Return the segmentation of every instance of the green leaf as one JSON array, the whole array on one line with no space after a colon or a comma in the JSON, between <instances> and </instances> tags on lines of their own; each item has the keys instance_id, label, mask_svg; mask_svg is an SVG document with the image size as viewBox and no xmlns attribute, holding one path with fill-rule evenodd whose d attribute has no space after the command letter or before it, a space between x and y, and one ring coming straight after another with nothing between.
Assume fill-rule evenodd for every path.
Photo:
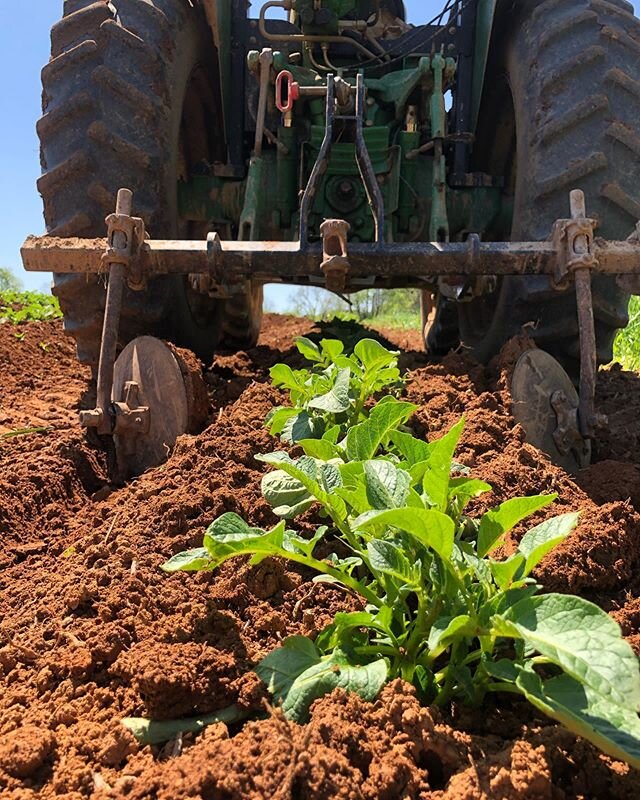
<instances>
[{"instance_id":1,"label":"green leaf","mask_svg":"<svg viewBox=\"0 0 640 800\"><path fill-rule=\"evenodd\" d=\"M363 339L358 342L354 349L354 353L361 362L367 371L375 372L396 362L398 353L393 353L382 346L378 341L371 339Z\"/></svg>"},{"instance_id":2,"label":"green leaf","mask_svg":"<svg viewBox=\"0 0 640 800\"><path fill-rule=\"evenodd\" d=\"M623 639L618 624L600 608L582 598L558 594L549 594L523 600L515 604L501 617L493 617L492 622L495 635L523 639L528 646L559 666L569 675L614 702L636 709L640 707L640 671L638 660L629 644Z\"/></svg>"},{"instance_id":3,"label":"green leaf","mask_svg":"<svg viewBox=\"0 0 640 800\"><path fill-rule=\"evenodd\" d=\"M538 511L554 502L557 498L557 494L543 496L536 496L524 498L515 498L502 503L499 507L488 512L481 518L478 537L478 555L483 558L498 545L500 539L520 522Z\"/></svg>"},{"instance_id":4,"label":"green leaf","mask_svg":"<svg viewBox=\"0 0 640 800\"><path fill-rule=\"evenodd\" d=\"M470 616L466 615L461 615L454 618L448 617L439 618L434 624L431 629L428 640L429 657L432 660L438 657L448 647L452 640L460 636L473 634L472 620Z\"/></svg>"},{"instance_id":5,"label":"green leaf","mask_svg":"<svg viewBox=\"0 0 640 800\"><path fill-rule=\"evenodd\" d=\"M304 383L296 373L286 364L277 364L270 368L270 375L274 386L284 388L295 391L299 391L304 388Z\"/></svg>"},{"instance_id":6,"label":"green leaf","mask_svg":"<svg viewBox=\"0 0 640 800\"><path fill-rule=\"evenodd\" d=\"M181 571L186 572L195 572L211 570L215 568L212 564L211 558L208 552L205 548L199 548L180 553L174 556L161 567L166 573L173 573Z\"/></svg>"},{"instance_id":7,"label":"green leaf","mask_svg":"<svg viewBox=\"0 0 640 800\"><path fill-rule=\"evenodd\" d=\"M189 733L197 734L209 726L220 723L229 724L240 722L249 716L250 712L237 706L230 707L201 717L188 718L176 720L159 721L149 720L142 718L124 718L121 722L133 735L142 746L163 744L172 740L180 734Z\"/></svg>"},{"instance_id":8,"label":"green leaf","mask_svg":"<svg viewBox=\"0 0 640 800\"><path fill-rule=\"evenodd\" d=\"M234 513L226 513L216 520L205 533L204 544L209 560L206 569L213 570L228 559L245 554L251 555L260 559L275 555L288 557L284 547L285 533L285 525L284 521L270 531L250 527L244 520ZM162 567L166 571L176 571L172 564L179 557L176 557Z\"/></svg>"},{"instance_id":9,"label":"green leaf","mask_svg":"<svg viewBox=\"0 0 640 800\"><path fill-rule=\"evenodd\" d=\"M355 520L353 527L365 531L378 528L393 527L406 532L412 536L423 546L433 549L441 558L447 562L451 559L454 544L455 526L452 519L438 511L424 509L405 508L383 511L373 511L365 513Z\"/></svg>"},{"instance_id":10,"label":"green leaf","mask_svg":"<svg viewBox=\"0 0 640 800\"><path fill-rule=\"evenodd\" d=\"M321 654L309 638L302 636L294 636L286 639L280 647L274 650L268 655L256 666L255 671L260 678L267 686L269 691L279 703L284 700L296 679L310 667L320 662Z\"/></svg>"},{"instance_id":11,"label":"green leaf","mask_svg":"<svg viewBox=\"0 0 640 800\"><path fill-rule=\"evenodd\" d=\"M325 652L332 650L339 646L344 642L349 642L354 629L364 629L376 631L386 637L394 638L390 628L391 620L384 619L384 611L391 611L385 606L382 611L375 614L366 611L346 613L338 613L331 624L319 635L316 641L317 646Z\"/></svg>"},{"instance_id":12,"label":"green leaf","mask_svg":"<svg viewBox=\"0 0 640 800\"><path fill-rule=\"evenodd\" d=\"M298 417L299 415L296 409L288 407L282 407L273 410L268 416L266 422L268 428L271 433L276 436L282 434L283 431L288 423Z\"/></svg>"},{"instance_id":13,"label":"green leaf","mask_svg":"<svg viewBox=\"0 0 640 800\"><path fill-rule=\"evenodd\" d=\"M372 409L369 419L351 428L348 432L346 442L346 450L348 459L352 461L366 461L372 459L376 454L380 445L387 441L391 433L407 421L418 407L410 403L398 401L390 397L387 402L381 402Z\"/></svg>"},{"instance_id":14,"label":"green leaf","mask_svg":"<svg viewBox=\"0 0 640 800\"><path fill-rule=\"evenodd\" d=\"M306 455L322 461L328 461L334 458L339 454L339 450L337 446L324 438L322 439L307 439L297 440L297 444L302 447Z\"/></svg>"},{"instance_id":15,"label":"green leaf","mask_svg":"<svg viewBox=\"0 0 640 800\"><path fill-rule=\"evenodd\" d=\"M396 468L391 462L384 460L377 461L368 461L364 463L364 470L367 498L372 508L377 509L383 509L399 508L405 505L411 486L411 476L403 470Z\"/></svg>"},{"instance_id":16,"label":"green leaf","mask_svg":"<svg viewBox=\"0 0 640 800\"><path fill-rule=\"evenodd\" d=\"M428 466L423 477L423 487L427 500L430 505L443 512L447 510L449 495L453 457L464 428L464 418L456 425L442 438L432 443L431 453L428 462Z\"/></svg>"},{"instance_id":17,"label":"green leaf","mask_svg":"<svg viewBox=\"0 0 640 800\"><path fill-rule=\"evenodd\" d=\"M529 670L521 670L516 684L528 700L538 709L576 734L590 741L603 751L614 758L625 762L636 769L640 769L640 719L634 708L627 704L619 704L566 675L553 678L544 683L537 674Z\"/></svg>"},{"instance_id":18,"label":"green leaf","mask_svg":"<svg viewBox=\"0 0 640 800\"><path fill-rule=\"evenodd\" d=\"M282 441L295 444L302 440L313 439L320 439L324 433L326 426L324 420L315 416L312 417L306 410L301 412L289 418L282 427L281 436Z\"/></svg>"},{"instance_id":19,"label":"green leaf","mask_svg":"<svg viewBox=\"0 0 640 800\"><path fill-rule=\"evenodd\" d=\"M305 337L297 337L295 341L296 346L299 352L308 360L315 363L321 363L323 360L319 347L309 339Z\"/></svg>"},{"instance_id":20,"label":"green leaf","mask_svg":"<svg viewBox=\"0 0 640 800\"><path fill-rule=\"evenodd\" d=\"M487 483L483 481L462 477L464 478L455 478L450 480L449 501L456 501L460 514L465 508L469 501L478 497L485 493L492 491L492 487Z\"/></svg>"},{"instance_id":21,"label":"green leaf","mask_svg":"<svg viewBox=\"0 0 640 800\"><path fill-rule=\"evenodd\" d=\"M418 439L410 434L398 431L393 431L390 436L391 441L409 466L414 466L428 461L431 455L433 444Z\"/></svg>"},{"instance_id":22,"label":"green leaf","mask_svg":"<svg viewBox=\"0 0 640 800\"><path fill-rule=\"evenodd\" d=\"M357 694L366 701L374 701L388 679L388 663L384 658L365 665L353 663L347 654L337 648L331 655L323 658L321 662L312 666L300 675L291 686L283 703L283 710L288 719L301 724L307 721L310 707L314 701L338 688Z\"/></svg>"},{"instance_id":23,"label":"green leaf","mask_svg":"<svg viewBox=\"0 0 640 800\"><path fill-rule=\"evenodd\" d=\"M334 340L322 339L320 344L322 352L328 361L335 363L339 357L344 353L344 344L338 340Z\"/></svg>"},{"instance_id":24,"label":"green leaf","mask_svg":"<svg viewBox=\"0 0 640 800\"><path fill-rule=\"evenodd\" d=\"M518 546L518 550L526 559L523 576L529 575L547 554L567 538L576 527L579 521L579 513L569 513L551 519L534 528L525 535Z\"/></svg>"},{"instance_id":25,"label":"green leaf","mask_svg":"<svg viewBox=\"0 0 640 800\"><path fill-rule=\"evenodd\" d=\"M263 476L261 483L261 488L263 496L272 507L285 506L292 506L304 501L308 501L310 498L309 492L299 480L290 476L289 474L282 470L276 470Z\"/></svg>"},{"instance_id":26,"label":"green leaf","mask_svg":"<svg viewBox=\"0 0 640 800\"><path fill-rule=\"evenodd\" d=\"M503 561L498 561L490 560L489 563L492 574L500 589L505 590L509 588L513 582L517 573L520 578L520 571L523 567L526 561L525 556L521 553L516 553L508 559Z\"/></svg>"},{"instance_id":27,"label":"green leaf","mask_svg":"<svg viewBox=\"0 0 640 800\"><path fill-rule=\"evenodd\" d=\"M351 407L351 401L349 395L349 391L351 372L349 368L338 371L335 383L332 389L327 393L310 401L309 408L328 413L335 414L341 414L347 412Z\"/></svg>"},{"instance_id":28,"label":"green leaf","mask_svg":"<svg viewBox=\"0 0 640 800\"><path fill-rule=\"evenodd\" d=\"M375 539L367 544L367 551L370 565L374 571L390 576L399 581L401 585L407 585L414 588L420 584L420 573L409 561L400 547L391 542L379 539Z\"/></svg>"}]
</instances>

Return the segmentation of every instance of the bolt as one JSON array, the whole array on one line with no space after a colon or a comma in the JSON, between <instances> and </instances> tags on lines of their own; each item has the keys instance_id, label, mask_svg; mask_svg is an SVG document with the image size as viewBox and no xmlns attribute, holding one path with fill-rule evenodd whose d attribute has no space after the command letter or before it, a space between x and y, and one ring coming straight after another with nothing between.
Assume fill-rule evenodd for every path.
<instances>
[{"instance_id":1,"label":"bolt","mask_svg":"<svg viewBox=\"0 0 640 800\"><path fill-rule=\"evenodd\" d=\"M101 409L89 410L81 411L79 416L81 428L96 428L101 425L103 418L103 413Z\"/></svg>"}]
</instances>

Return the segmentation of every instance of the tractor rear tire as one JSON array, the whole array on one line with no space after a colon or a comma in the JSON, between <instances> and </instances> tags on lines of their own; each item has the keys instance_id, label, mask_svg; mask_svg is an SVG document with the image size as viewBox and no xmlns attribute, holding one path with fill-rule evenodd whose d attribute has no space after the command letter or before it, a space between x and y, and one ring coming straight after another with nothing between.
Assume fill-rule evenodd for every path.
<instances>
[{"instance_id":1,"label":"tractor rear tire","mask_svg":"<svg viewBox=\"0 0 640 800\"><path fill-rule=\"evenodd\" d=\"M134 215L142 217L152 238L188 238L193 231L178 217L177 182L199 163L217 160L213 49L212 37L202 13L183 0L65 0L63 19L51 29L52 59L43 71L43 116L38 123L43 173L37 186L43 198L47 231L54 236L91 238L105 235L105 217L114 211L117 190L125 185L134 192ZM258 339L262 309L260 288L249 288L225 302L194 292L187 277L170 276L153 279L143 292L126 291L120 328L120 348L139 335L156 335L193 351L208 365L218 344L248 347ZM64 313L65 330L75 337L79 359L95 368L98 360L106 286L104 277L54 274L54 290Z\"/></svg>"},{"instance_id":2,"label":"tractor rear tire","mask_svg":"<svg viewBox=\"0 0 640 800\"><path fill-rule=\"evenodd\" d=\"M476 150L480 155L474 168L506 177L515 201L512 231L494 231L492 238L519 241L548 239L554 220L569 217L569 191L578 188L586 192L587 214L599 221L598 235L614 240L625 240L640 217L640 70L640 23L625 0L547 0L541 3L528 0L498 20L497 49L488 70ZM461 341L483 362L490 360L507 340L525 330L538 344L561 362L575 379L579 371L579 333L574 290L555 292L546 277L509 277L500 281L496 292L458 305ZM598 363L610 363L615 336L628 322L628 295L618 287L614 278L594 276L593 285Z\"/></svg>"}]
</instances>

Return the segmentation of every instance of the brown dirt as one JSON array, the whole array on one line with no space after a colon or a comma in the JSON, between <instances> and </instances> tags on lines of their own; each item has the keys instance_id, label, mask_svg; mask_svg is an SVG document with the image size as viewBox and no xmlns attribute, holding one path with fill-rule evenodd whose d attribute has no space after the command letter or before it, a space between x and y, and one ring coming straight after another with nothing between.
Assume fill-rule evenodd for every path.
<instances>
[{"instance_id":1,"label":"brown dirt","mask_svg":"<svg viewBox=\"0 0 640 800\"><path fill-rule=\"evenodd\" d=\"M107 485L104 453L87 442L74 423L78 405L90 398L89 376L76 364L72 346L56 323L15 328L0 325L0 432L43 424L51 431L0 440L0 796L9 800L131 798L135 800L244 800L418 798L425 800L638 798L638 775L534 713L522 702L502 699L474 714L455 708L445 715L420 707L410 687L394 682L373 705L338 692L316 703L308 726L290 725L276 711L239 729L219 725L161 750L139 747L118 721L124 716L151 715L167 717L205 713L236 703L249 710L263 710L265 695L250 667L286 635L318 633L337 610L356 606L336 590L310 583L309 576L273 560L255 567L233 562L214 575L163 575L158 564L183 548L199 545L206 526L223 511L236 511L258 526L274 522L258 488L263 468L253 457L275 446L263 427L264 416L280 396L266 383L268 367L279 360L300 364L292 339L314 328L305 320L268 316L259 346L247 353L219 356L207 376L211 403L210 425L201 434L182 437L169 463L116 490ZM527 444L510 415L505 386L509 357L487 369L458 354L430 366L420 352L405 352L402 361L411 371L406 395L421 406L415 420L416 431L436 435L465 415L468 423L458 458L495 487L492 504L520 494L558 491L556 510L582 510L580 529L540 567L538 577L549 589L578 592L604 605L640 653L640 514L638 377L615 370L601 374L598 400L614 426L598 447L598 463L577 477L570 477ZM384 332L398 347L411 342L404 333Z\"/></svg>"}]
</instances>

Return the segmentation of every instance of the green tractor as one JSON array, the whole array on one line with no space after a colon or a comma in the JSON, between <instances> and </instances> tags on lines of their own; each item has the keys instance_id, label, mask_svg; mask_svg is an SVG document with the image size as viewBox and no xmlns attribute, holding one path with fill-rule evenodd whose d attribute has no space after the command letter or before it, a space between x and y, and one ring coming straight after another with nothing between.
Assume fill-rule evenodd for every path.
<instances>
[{"instance_id":1,"label":"green tractor","mask_svg":"<svg viewBox=\"0 0 640 800\"><path fill-rule=\"evenodd\" d=\"M570 190L583 190L593 225L574 233L593 265L594 228L606 239L624 241L640 218L640 22L626 0L452 0L428 25L410 26L401 0L270 0L252 18L245 0L65 0L63 18L52 30L52 59L43 71L44 115L38 124L44 172L39 182L49 237L67 240L66 256L41 260L25 254L27 269L55 269L54 285L81 361L98 368L108 287L103 270L71 258L72 240L102 237L121 185L133 190L134 211L144 223L145 237L175 244L152 258L153 268L131 270L123 284L110 359L137 336L156 336L193 351L208 364L217 347L245 348L256 343L260 331L263 287L266 280L326 287L341 294L377 287L414 287L422 292L426 348L436 356L462 345L484 362L492 358L509 338L524 331L575 377L580 368L580 317L574 282L550 273L554 254L543 250L556 220L568 217ZM630 285L604 268L592 279L592 348L585 360L609 362L616 331L626 325ZM578 201L572 218L589 222Z\"/></svg>"}]
</instances>

